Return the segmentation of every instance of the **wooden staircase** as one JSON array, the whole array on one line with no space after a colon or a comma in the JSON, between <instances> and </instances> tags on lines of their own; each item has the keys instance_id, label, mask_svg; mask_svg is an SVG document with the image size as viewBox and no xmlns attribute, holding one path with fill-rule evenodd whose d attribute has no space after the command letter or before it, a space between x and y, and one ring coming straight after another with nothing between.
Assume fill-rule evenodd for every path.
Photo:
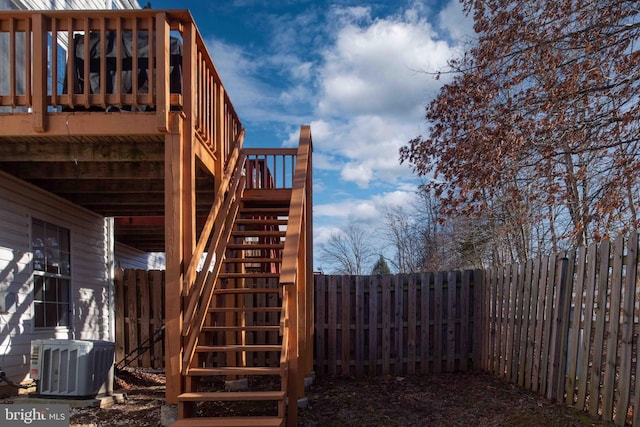
<instances>
[{"instance_id":1,"label":"wooden staircase","mask_svg":"<svg viewBox=\"0 0 640 427\"><path fill-rule=\"evenodd\" d=\"M183 386L178 398L178 420L172 426L280 426L296 424L298 400L306 372L298 373L298 356L301 350L298 329L299 304L296 290L298 263L301 258L295 252L300 245L301 210L296 208L293 217L290 211L295 204L293 188L276 188L272 174L265 162L240 156L240 167L226 180L228 187L213 220L204 265L210 267L200 272L186 295L183 326ZM290 267L286 267L285 254L288 250L289 254ZM283 276L291 277L295 277L283 283ZM307 274L299 275L302 284ZM293 243L295 248L285 249ZM290 398L295 404L288 405Z\"/></svg>"}]
</instances>

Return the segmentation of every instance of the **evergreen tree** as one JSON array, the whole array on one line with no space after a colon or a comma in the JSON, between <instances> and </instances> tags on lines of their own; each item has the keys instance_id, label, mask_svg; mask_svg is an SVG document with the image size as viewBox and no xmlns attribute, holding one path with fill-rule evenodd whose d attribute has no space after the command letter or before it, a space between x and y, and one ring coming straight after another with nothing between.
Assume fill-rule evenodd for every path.
<instances>
[{"instance_id":1,"label":"evergreen tree","mask_svg":"<svg viewBox=\"0 0 640 427\"><path fill-rule=\"evenodd\" d=\"M372 275L389 274L390 270L388 265L382 255L380 255L379 258L374 265L371 273Z\"/></svg>"}]
</instances>

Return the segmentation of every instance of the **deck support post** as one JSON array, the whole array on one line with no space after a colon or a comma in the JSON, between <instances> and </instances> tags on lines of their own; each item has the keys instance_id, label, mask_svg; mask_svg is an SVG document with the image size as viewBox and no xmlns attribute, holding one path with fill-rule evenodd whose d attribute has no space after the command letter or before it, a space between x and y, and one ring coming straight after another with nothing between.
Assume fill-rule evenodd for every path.
<instances>
[{"instance_id":1,"label":"deck support post","mask_svg":"<svg viewBox=\"0 0 640 427\"><path fill-rule=\"evenodd\" d=\"M184 155L183 120L179 114L171 114L170 131L165 138L165 250L166 256L165 291L165 360L166 382L166 403L171 404L177 404L179 395L182 389L182 322L183 306L182 302L183 264L184 253L183 246L183 211L182 207L183 199Z\"/></svg>"}]
</instances>

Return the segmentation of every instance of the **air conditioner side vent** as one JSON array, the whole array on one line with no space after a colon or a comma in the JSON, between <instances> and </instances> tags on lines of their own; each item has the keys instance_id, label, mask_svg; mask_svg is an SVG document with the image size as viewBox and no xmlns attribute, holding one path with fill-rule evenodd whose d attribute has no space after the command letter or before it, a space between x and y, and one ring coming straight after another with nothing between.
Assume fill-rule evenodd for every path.
<instances>
[{"instance_id":1,"label":"air conditioner side vent","mask_svg":"<svg viewBox=\"0 0 640 427\"><path fill-rule=\"evenodd\" d=\"M43 396L49 396L83 398L90 398L98 395L111 394L113 390L113 379L115 343L107 341L95 340L77 340L41 339L31 341L31 348L30 369L31 377L37 381L37 394Z\"/></svg>"}]
</instances>

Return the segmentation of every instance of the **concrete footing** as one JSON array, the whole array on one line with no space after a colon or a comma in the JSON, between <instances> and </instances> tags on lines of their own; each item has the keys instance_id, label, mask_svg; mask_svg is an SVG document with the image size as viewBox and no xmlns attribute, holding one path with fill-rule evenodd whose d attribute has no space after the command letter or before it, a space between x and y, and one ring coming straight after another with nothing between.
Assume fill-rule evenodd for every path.
<instances>
[{"instance_id":1,"label":"concrete footing","mask_svg":"<svg viewBox=\"0 0 640 427\"><path fill-rule=\"evenodd\" d=\"M178 409L177 405L170 405L166 404L161 406L160 421L160 426L164 427L168 427L172 424L178 420Z\"/></svg>"},{"instance_id":2,"label":"concrete footing","mask_svg":"<svg viewBox=\"0 0 640 427\"><path fill-rule=\"evenodd\" d=\"M300 397L297 402L297 405L299 409L306 409L308 406L309 402L307 397L306 396Z\"/></svg>"},{"instance_id":3,"label":"concrete footing","mask_svg":"<svg viewBox=\"0 0 640 427\"><path fill-rule=\"evenodd\" d=\"M248 390L248 379L244 378L246 379L244 379L225 381L225 390L228 391L239 391Z\"/></svg>"}]
</instances>

